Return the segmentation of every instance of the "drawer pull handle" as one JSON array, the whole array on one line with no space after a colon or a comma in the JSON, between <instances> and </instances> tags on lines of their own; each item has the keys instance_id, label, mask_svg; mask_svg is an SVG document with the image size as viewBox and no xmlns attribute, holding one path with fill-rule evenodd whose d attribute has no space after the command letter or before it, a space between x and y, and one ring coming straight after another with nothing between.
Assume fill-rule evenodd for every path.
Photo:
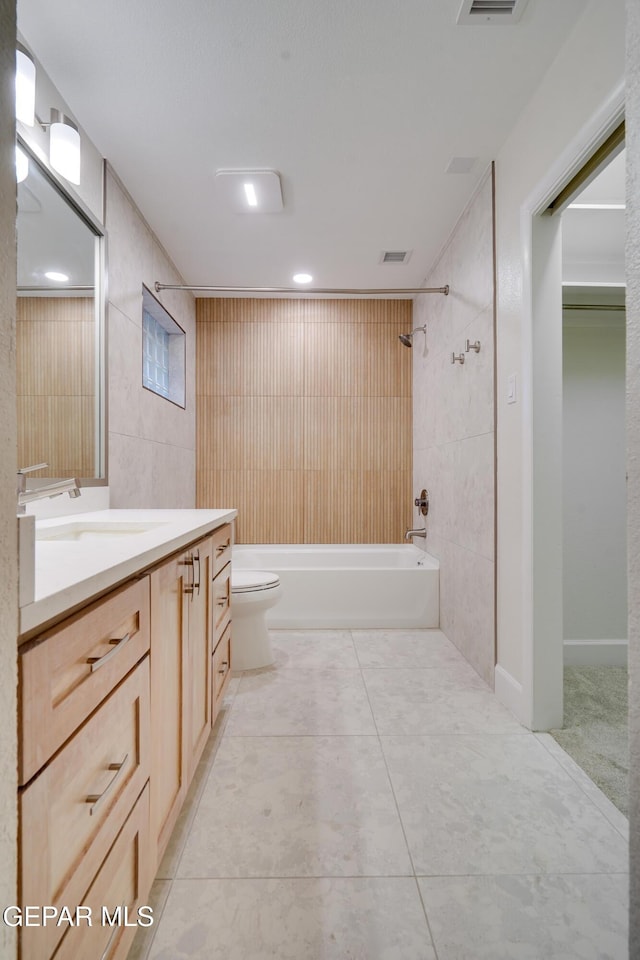
<instances>
[{"instance_id":1,"label":"drawer pull handle","mask_svg":"<svg viewBox=\"0 0 640 960\"><path fill-rule=\"evenodd\" d=\"M91 816L96 810L116 783L125 767L129 756L128 752L120 763L110 763L107 769L111 771L115 771L115 774L109 782L104 790L101 794L94 794L86 796L85 802L92 804L89 812Z\"/></svg>"},{"instance_id":2,"label":"drawer pull handle","mask_svg":"<svg viewBox=\"0 0 640 960\"><path fill-rule=\"evenodd\" d=\"M224 668L228 668L228 661L222 661L221 665L223 669L221 669L218 671L221 675L226 673L228 671Z\"/></svg>"},{"instance_id":3,"label":"drawer pull handle","mask_svg":"<svg viewBox=\"0 0 640 960\"><path fill-rule=\"evenodd\" d=\"M192 600L196 590L198 596L200 595L201 577L201 563L199 549L194 555L186 558L180 562L182 565L193 568L192 583L184 586L184 592L191 595ZM196 578L195 569L196 563L198 568L197 581Z\"/></svg>"},{"instance_id":4,"label":"drawer pull handle","mask_svg":"<svg viewBox=\"0 0 640 960\"><path fill-rule=\"evenodd\" d=\"M217 546L216 551L217 555L221 555L229 546L230 544L229 540L222 545Z\"/></svg>"},{"instance_id":5,"label":"drawer pull handle","mask_svg":"<svg viewBox=\"0 0 640 960\"><path fill-rule=\"evenodd\" d=\"M217 605L220 607L225 607L228 603L228 599L226 595L225 596L217 601Z\"/></svg>"},{"instance_id":6,"label":"drawer pull handle","mask_svg":"<svg viewBox=\"0 0 640 960\"><path fill-rule=\"evenodd\" d=\"M131 633L126 633L122 638L110 639L109 643L113 645L113 649L101 657L93 657L87 658L87 664L89 664L91 668L91 674L104 665L113 657L128 643L131 638Z\"/></svg>"},{"instance_id":7,"label":"drawer pull handle","mask_svg":"<svg viewBox=\"0 0 640 960\"><path fill-rule=\"evenodd\" d=\"M201 567L200 554L198 549L194 558L197 563L198 569L197 583L194 583L194 588L197 588L197 592L198 596L200 595L201 575ZM194 577L195 575L195 566L194 568Z\"/></svg>"},{"instance_id":8,"label":"drawer pull handle","mask_svg":"<svg viewBox=\"0 0 640 960\"><path fill-rule=\"evenodd\" d=\"M120 924L116 924L110 936L104 951L99 960L107 960L108 956L109 956L117 934L120 928ZM122 915L126 908L126 900L121 904L120 915Z\"/></svg>"}]
</instances>

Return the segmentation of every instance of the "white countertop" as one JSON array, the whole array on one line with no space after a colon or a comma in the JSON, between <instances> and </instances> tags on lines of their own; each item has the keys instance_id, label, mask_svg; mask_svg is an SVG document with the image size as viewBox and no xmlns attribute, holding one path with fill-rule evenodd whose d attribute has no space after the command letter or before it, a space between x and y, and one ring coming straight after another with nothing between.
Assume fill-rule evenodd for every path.
<instances>
[{"instance_id":1,"label":"white countertop","mask_svg":"<svg viewBox=\"0 0 640 960\"><path fill-rule=\"evenodd\" d=\"M236 509L184 509L168 510L152 509L148 510L106 510L36 521L36 536L55 534L56 530L72 524L159 524L151 529L120 536L77 540L36 539L35 556L35 601L20 608L20 634L27 633L98 595L236 517Z\"/></svg>"}]
</instances>

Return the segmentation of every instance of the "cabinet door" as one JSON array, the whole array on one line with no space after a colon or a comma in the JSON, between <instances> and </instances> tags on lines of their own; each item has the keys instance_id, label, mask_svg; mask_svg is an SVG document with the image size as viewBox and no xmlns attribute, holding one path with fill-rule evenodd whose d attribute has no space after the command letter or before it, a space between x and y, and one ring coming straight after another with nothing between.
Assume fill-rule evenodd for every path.
<instances>
[{"instance_id":1,"label":"cabinet door","mask_svg":"<svg viewBox=\"0 0 640 960\"><path fill-rule=\"evenodd\" d=\"M21 898L25 905L48 905L57 907L85 904L84 896L149 777L149 663L146 657L76 733L43 770L20 794L21 870ZM22 941L21 956L24 960L40 960L51 955L66 926L47 924L36 928Z\"/></svg>"},{"instance_id":2,"label":"cabinet door","mask_svg":"<svg viewBox=\"0 0 640 960\"><path fill-rule=\"evenodd\" d=\"M146 786L82 902L85 910L81 916L86 916L86 911L90 911L91 926L80 920L75 928L63 926L64 935L54 960L125 960L135 934L139 908L148 904L148 895L154 875L149 871L148 852L149 790ZM21 932L23 945L33 933L24 927ZM145 910L142 922L147 925Z\"/></svg>"},{"instance_id":3,"label":"cabinet door","mask_svg":"<svg viewBox=\"0 0 640 960\"><path fill-rule=\"evenodd\" d=\"M193 567L190 553L186 552L171 558L151 573L151 773L150 781L151 844L156 850L156 866L160 862L179 813L187 787L184 747L186 741L185 726L185 695L187 670L190 591L193 586Z\"/></svg>"},{"instance_id":4,"label":"cabinet door","mask_svg":"<svg viewBox=\"0 0 640 960\"><path fill-rule=\"evenodd\" d=\"M191 780L211 730L212 639L212 538L206 538L189 551L193 564L193 581L188 608L189 621L186 696L188 713L186 727L187 742L186 749L187 783Z\"/></svg>"}]
</instances>

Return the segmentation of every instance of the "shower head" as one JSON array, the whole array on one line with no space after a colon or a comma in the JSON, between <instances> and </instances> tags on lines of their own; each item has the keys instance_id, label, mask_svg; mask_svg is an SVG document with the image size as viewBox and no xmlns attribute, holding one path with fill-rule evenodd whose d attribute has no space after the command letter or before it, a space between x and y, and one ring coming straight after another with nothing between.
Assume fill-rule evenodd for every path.
<instances>
[{"instance_id":1,"label":"shower head","mask_svg":"<svg viewBox=\"0 0 640 960\"><path fill-rule=\"evenodd\" d=\"M413 334L420 331L426 334L426 323L424 325L413 329L409 334L403 334L399 335L399 339L402 344L410 348L412 347Z\"/></svg>"}]
</instances>

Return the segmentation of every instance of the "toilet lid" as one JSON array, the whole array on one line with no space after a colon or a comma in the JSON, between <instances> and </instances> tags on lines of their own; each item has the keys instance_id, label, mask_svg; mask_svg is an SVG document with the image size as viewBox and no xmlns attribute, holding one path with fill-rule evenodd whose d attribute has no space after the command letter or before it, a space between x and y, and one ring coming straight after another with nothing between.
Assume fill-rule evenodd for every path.
<instances>
[{"instance_id":1,"label":"toilet lid","mask_svg":"<svg viewBox=\"0 0 640 960\"><path fill-rule=\"evenodd\" d=\"M259 590L271 589L277 586L280 582L277 574L270 572L255 570L232 570L231 579L231 587L232 593L241 593Z\"/></svg>"}]
</instances>

